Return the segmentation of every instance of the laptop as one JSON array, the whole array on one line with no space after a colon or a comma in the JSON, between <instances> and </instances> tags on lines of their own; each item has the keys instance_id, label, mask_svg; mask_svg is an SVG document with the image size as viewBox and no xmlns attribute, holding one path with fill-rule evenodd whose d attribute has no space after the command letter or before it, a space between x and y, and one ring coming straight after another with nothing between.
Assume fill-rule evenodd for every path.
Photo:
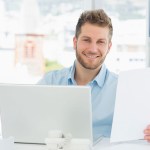
<instances>
[{"instance_id":1,"label":"laptop","mask_svg":"<svg viewBox=\"0 0 150 150\"><path fill-rule=\"evenodd\" d=\"M93 140L92 133L91 96L91 92L90 87L80 86L57 86L35 85L26 85L4 84L0 84L0 110L2 130L2 136L5 138L11 136L15 137L15 142L26 143L35 143L44 144L44 140L48 137L48 132L55 130L61 130L64 134L71 133L73 138L84 138L88 139Z\"/></svg>"}]
</instances>

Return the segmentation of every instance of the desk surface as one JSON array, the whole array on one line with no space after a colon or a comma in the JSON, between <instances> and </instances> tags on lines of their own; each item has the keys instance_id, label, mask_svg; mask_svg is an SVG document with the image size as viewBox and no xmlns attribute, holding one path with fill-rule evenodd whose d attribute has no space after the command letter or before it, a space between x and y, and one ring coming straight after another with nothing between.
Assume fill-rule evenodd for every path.
<instances>
[{"instance_id":1,"label":"desk surface","mask_svg":"<svg viewBox=\"0 0 150 150\"><path fill-rule=\"evenodd\" d=\"M125 143L111 144L109 143L109 139L105 139L107 138L103 139L98 143L98 144L94 146L93 150L133 150L131 149L136 150L150 150L150 143L148 143L144 141L127 142ZM15 150L48 150L46 146L47 145L43 145L29 144L15 144Z\"/></svg>"},{"instance_id":2,"label":"desk surface","mask_svg":"<svg viewBox=\"0 0 150 150\"><path fill-rule=\"evenodd\" d=\"M15 150L47 150L46 145L30 144L17 144L19 143L15 144Z\"/></svg>"},{"instance_id":3,"label":"desk surface","mask_svg":"<svg viewBox=\"0 0 150 150\"><path fill-rule=\"evenodd\" d=\"M143 140L141 140L129 142L116 143L110 144L110 140L107 138L103 139L94 147L94 150L149 150L150 148L150 143L147 142Z\"/></svg>"}]
</instances>

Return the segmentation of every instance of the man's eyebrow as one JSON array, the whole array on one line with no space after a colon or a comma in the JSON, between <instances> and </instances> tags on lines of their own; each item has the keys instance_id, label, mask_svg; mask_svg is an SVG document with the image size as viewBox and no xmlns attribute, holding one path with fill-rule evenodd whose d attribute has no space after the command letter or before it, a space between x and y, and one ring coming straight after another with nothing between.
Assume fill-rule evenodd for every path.
<instances>
[{"instance_id":1,"label":"man's eyebrow","mask_svg":"<svg viewBox=\"0 0 150 150\"><path fill-rule=\"evenodd\" d=\"M106 39L104 38L102 39L97 39L101 41L106 41Z\"/></svg>"},{"instance_id":2,"label":"man's eyebrow","mask_svg":"<svg viewBox=\"0 0 150 150\"><path fill-rule=\"evenodd\" d=\"M80 38L91 38L88 36L83 36Z\"/></svg>"},{"instance_id":3,"label":"man's eyebrow","mask_svg":"<svg viewBox=\"0 0 150 150\"><path fill-rule=\"evenodd\" d=\"M108 41L104 38L100 38L100 39L97 40L99 41ZM91 39L91 37L87 36L83 36L80 38L87 38Z\"/></svg>"}]
</instances>

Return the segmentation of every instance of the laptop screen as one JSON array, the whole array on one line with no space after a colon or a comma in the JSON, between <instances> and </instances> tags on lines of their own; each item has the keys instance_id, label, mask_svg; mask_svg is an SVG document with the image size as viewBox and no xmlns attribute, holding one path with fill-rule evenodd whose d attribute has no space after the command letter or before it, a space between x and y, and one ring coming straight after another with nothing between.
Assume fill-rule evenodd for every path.
<instances>
[{"instance_id":1,"label":"laptop screen","mask_svg":"<svg viewBox=\"0 0 150 150\"><path fill-rule=\"evenodd\" d=\"M18 85L0 84L0 104L2 131L2 136L5 137L13 136L15 138L15 142L32 143L44 143L45 138L48 137L48 132L52 130L60 130L64 133L71 133L73 138L86 138L92 140L92 131L91 98L91 92L89 87L81 86L57 86L35 85Z\"/></svg>"}]
</instances>

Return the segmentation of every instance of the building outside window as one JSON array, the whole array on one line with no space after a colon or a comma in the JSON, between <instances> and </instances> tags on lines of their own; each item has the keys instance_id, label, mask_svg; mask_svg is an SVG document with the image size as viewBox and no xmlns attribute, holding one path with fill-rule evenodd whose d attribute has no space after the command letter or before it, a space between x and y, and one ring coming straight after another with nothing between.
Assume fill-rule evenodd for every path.
<instances>
[{"instance_id":1,"label":"building outside window","mask_svg":"<svg viewBox=\"0 0 150 150\"><path fill-rule=\"evenodd\" d=\"M0 0L0 19L1 23L0 32L0 67L1 69L0 82L9 83L36 83L43 74L47 71L55 69L59 69L63 67L67 67L73 63L75 57L74 52L72 45L72 40L74 33L75 25L80 14L85 8L84 4L85 0L78 0L74 1L66 0L55 0L57 1L49 0L18 0L10 1Z\"/></svg>"}]
</instances>

